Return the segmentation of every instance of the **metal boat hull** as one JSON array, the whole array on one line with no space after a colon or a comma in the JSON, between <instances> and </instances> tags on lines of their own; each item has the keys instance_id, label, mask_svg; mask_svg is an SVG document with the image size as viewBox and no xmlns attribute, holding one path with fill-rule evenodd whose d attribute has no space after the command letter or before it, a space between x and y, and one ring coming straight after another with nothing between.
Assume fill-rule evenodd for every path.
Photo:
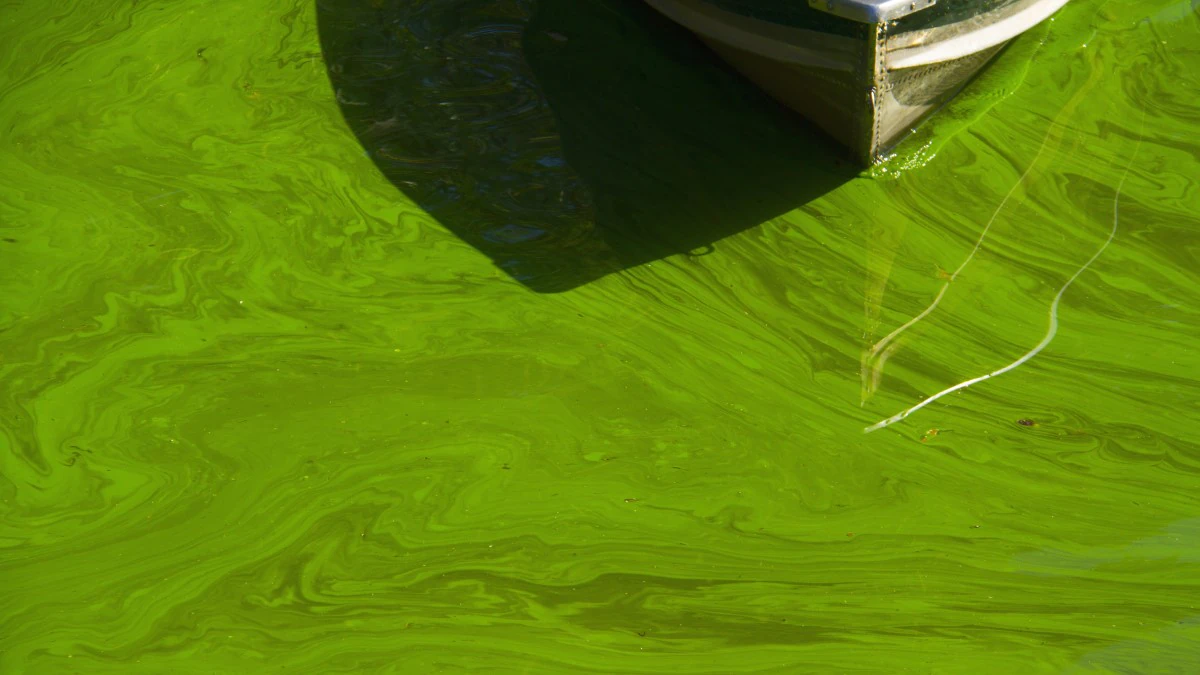
<instances>
[{"instance_id":1,"label":"metal boat hull","mask_svg":"<svg viewBox=\"0 0 1200 675\"><path fill-rule=\"evenodd\" d=\"M927 116L951 98L1011 40L1059 10L1068 0L942 0L946 8L935 14L930 4L904 3L916 12L895 20L860 11L857 19L846 19L857 5L875 9L887 0L811 0L817 9L783 10L796 14L783 21L758 18L743 7L781 5L779 0L646 0L651 6L692 31L735 68L781 102L804 115L843 144L864 164L875 163ZM851 7L838 17L816 11L835 4ZM796 0L787 0L782 6L793 7Z\"/></svg>"}]
</instances>

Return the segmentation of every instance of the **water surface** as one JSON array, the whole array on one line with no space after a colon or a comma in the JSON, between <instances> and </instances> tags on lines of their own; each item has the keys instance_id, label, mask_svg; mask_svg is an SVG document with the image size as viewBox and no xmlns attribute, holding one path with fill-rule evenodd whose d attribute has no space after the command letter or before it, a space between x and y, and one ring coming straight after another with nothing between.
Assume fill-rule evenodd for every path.
<instances>
[{"instance_id":1,"label":"water surface","mask_svg":"<svg viewBox=\"0 0 1200 675\"><path fill-rule=\"evenodd\" d=\"M414 672L966 672L1181 673L1200 661L1200 376L1196 215L1200 208L1200 16L1191 2L1078 1L1010 48L986 75L872 173L858 175L817 132L746 85L686 35L632 0L275 1L215 4L99 1L0 4L0 672L13 673ZM948 389L1017 363L868 434L868 429Z\"/></svg>"}]
</instances>

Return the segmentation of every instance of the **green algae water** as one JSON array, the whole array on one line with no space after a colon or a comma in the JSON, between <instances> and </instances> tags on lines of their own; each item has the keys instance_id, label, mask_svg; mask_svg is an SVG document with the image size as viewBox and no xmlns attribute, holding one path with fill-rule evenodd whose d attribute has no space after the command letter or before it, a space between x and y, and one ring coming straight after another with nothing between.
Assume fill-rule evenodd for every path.
<instances>
[{"instance_id":1,"label":"green algae water","mask_svg":"<svg viewBox=\"0 0 1200 675\"><path fill-rule=\"evenodd\" d=\"M991 69L875 170L859 175L822 136L739 79L686 34L634 0L253 0L241 2L0 2L0 673L1186 673L1200 664L1200 223L1200 13L1191 1L1078 0L1008 48Z\"/></svg>"}]
</instances>

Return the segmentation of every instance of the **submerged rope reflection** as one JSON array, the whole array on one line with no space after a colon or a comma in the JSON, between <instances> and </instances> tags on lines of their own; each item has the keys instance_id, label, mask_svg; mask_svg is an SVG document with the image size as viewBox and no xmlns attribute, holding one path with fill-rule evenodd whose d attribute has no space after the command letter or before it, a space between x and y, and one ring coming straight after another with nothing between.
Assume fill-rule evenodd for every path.
<instances>
[{"instance_id":1,"label":"submerged rope reflection","mask_svg":"<svg viewBox=\"0 0 1200 675\"><path fill-rule=\"evenodd\" d=\"M1142 142L1141 133L1130 160L1117 186L1113 202L1113 223L1109 235L1101 247L1064 283L1055 296L1049 308L1048 330L1042 340L1033 348L1011 363L990 373L966 380L936 393L917 404L864 429L864 433L869 433L888 426L904 419L914 412L946 395L1012 370L1027 362L1043 350L1055 337L1058 327L1057 313L1059 304L1065 292L1078 277L1104 252L1114 239L1118 229L1119 219L1119 199L1125 181L1133 165ZM892 333L895 335L931 311L945 291L945 286L930 307L915 319ZM1144 128L1145 113L1143 110L1142 124ZM967 260L974 255L974 250ZM892 336L884 339L889 340Z\"/></svg>"},{"instance_id":2,"label":"submerged rope reflection","mask_svg":"<svg viewBox=\"0 0 1200 675\"><path fill-rule=\"evenodd\" d=\"M1052 128L1046 133L1037 152L1023 173L1012 186L1003 198L982 230L972 250L944 283L930 304L921 312L874 344L865 355L864 364L871 364L868 375L864 371L864 387L866 394L873 393L878 386L885 364L897 346L890 344L903 333L924 319L934 311L951 285L977 254L997 218L1018 188L1024 183L1045 150L1054 130L1052 122Z\"/></svg>"}]
</instances>

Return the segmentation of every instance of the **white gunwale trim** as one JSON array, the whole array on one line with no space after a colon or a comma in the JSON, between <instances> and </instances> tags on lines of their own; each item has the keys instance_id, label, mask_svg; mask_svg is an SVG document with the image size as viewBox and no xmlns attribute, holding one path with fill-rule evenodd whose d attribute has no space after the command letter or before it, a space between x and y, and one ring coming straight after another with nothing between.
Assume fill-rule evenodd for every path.
<instances>
[{"instance_id":1,"label":"white gunwale trim","mask_svg":"<svg viewBox=\"0 0 1200 675\"><path fill-rule=\"evenodd\" d=\"M1007 42L1048 18L1066 4L1069 0L1034 0L1027 7L976 30L943 40L921 45L891 50L885 55L885 65L889 70L910 68L959 59Z\"/></svg>"}]
</instances>

